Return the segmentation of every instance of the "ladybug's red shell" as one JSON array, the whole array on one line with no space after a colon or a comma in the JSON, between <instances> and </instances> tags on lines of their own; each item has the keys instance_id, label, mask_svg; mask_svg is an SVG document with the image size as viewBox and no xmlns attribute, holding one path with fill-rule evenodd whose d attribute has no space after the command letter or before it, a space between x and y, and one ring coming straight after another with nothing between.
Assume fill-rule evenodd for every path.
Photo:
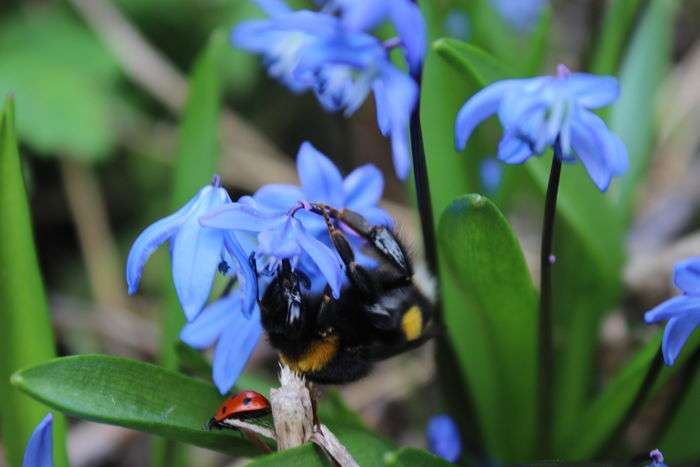
<instances>
[{"instance_id":1,"label":"ladybug's red shell","mask_svg":"<svg viewBox=\"0 0 700 467\"><path fill-rule=\"evenodd\" d=\"M270 409L270 402L262 395L254 391L247 390L239 393L225 400L217 411L213 418L215 422L221 423L228 419L233 418L240 419L251 418L263 415L269 413Z\"/></svg>"}]
</instances>

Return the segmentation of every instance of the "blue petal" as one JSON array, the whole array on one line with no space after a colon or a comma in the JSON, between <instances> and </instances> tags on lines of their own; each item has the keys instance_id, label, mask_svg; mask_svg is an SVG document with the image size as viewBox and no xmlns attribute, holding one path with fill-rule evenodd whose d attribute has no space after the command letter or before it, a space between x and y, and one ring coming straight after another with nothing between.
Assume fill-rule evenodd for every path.
<instances>
[{"instance_id":1,"label":"blue petal","mask_svg":"<svg viewBox=\"0 0 700 467\"><path fill-rule=\"evenodd\" d=\"M674 282L677 287L687 294L696 295L700 295L700 256L696 256L684 260L676 264L674 270Z\"/></svg>"},{"instance_id":2,"label":"blue petal","mask_svg":"<svg viewBox=\"0 0 700 467\"><path fill-rule=\"evenodd\" d=\"M317 202L326 203L332 206L339 206L343 203L342 194L340 188L343 183L342 177L336 166L331 161L308 142L304 142L301 146L297 156L297 170L306 199L311 202Z\"/></svg>"},{"instance_id":3,"label":"blue petal","mask_svg":"<svg viewBox=\"0 0 700 467\"><path fill-rule=\"evenodd\" d=\"M162 219L154 223L144 230L137 238L132 246L128 256L126 270L126 278L128 286L128 293L132 294L137 291L143 268L148 259L155 250L164 242L174 235L191 213L193 206L201 196L202 192L201 189L187 204L173 214Z\"/></svg>"},{"instance_id":4,"label":"blue petal","mask_svg":"<svg viewBox=\"0 0 700 467\"><path fill-rule=\"evenodd\" d=\"M575 73L566 78L566 86L575 97L579 104L588 109L594 109L609 105L617 99L620 93L618 80L611 76L599 76L583 73Z\"/></svg>"},{"instance_id":5,"label":"blue petal","mask_svg":"<svg viewBox=\"0 0 700 467\"><path fill-rule=\"evenodd\" d=\"M258 232L269 229L274 228L283 222L287 215L270 212L265 212L251 205L243 204L240 200L236 203L231 203L221 208L213 210L200 217L199 221L202 226L226 230L237 230L253 232Z\"/></svg>"},{"instance_id":6,"label":"blue petal","mask_svg":"<svg viewBox=\"0 0 700 467\"><path fill-rule=\"evenodd\" d=\"M411 0L395 0L388 2L390 5L390 16L397 32L402 41L406 54L406 59L412 74L419 73L424 58L427 41L426 26L425 21L418 5Z\"/></svg>"},{"instance_id":7,"label":"blue petal","mask_svg":"<svg viewBox=\"0 0 700 467\"><path fill-rule=\"evenodd\" d=\"M295 237L296 233L292 224L298 222L291 217L287 217L286 221L277 228L263 231L258 235L259 246L257 251L263 254L273 256L280 259L291 258L300 255L301 251Z\"/></svg>"},{"instance_id":8,"label":"blue petal","mask_svg":"<svg viewBox=\"0 0 700 467\"><path fill-rule=\"evenodd\" d=\"M651 310L645 313L645 322L648 324L667 320L693 312L700 312L700 297L681 295L672 298L661 303Z\"/></svg>"},{"instance_id":9,"label":"blue petal","mask_svg":"<svg viewBox=\"0 0 700 467\"><path fill-rule=\"evenodd\" d=\"M499 143L498 152L498 159L509 164L519 164L525 161L532 156L535 155L530 145L522 140L507 132Z\"/></svg>"},{"instance_id":10,"label":"blue petal","mask_svg":"<svg viewBox=\"0 0 700 467\"><path fill-rule=\"evenodd\" d=\"M251 318L246 318L243 314L237 313L220 338L215 350L213 360L213 380L222 395L228 392L237 380L256 346L262 332L259 310L256 308Z\"/></svg>"},{"instance_id":11,"label":"blue petal","mask_svg":"<svg viewBox=\"0 0 700 467\"><path fill-rule=\"evenodd\" d=\"M388 4L392 1L362 0L341 0L337 2L341 5L342 11L342 23L349 29L355 31L366 31L372 29L387 16Z\"/></svg>"},{"instance_id":12,"label":"blue petal","mask_svg":"<svg viewBox=\"0 0 700 467\"><path fill-rule=\"evenodd\" d=\"M48 413L36 427L29 440L26 447L22 467L53 467L52 414Z\"/></svg>"},{"instance_id":13,"label":"blue petal","mask_svg":"<svg viewBox=\"0 0 700 467\"><path fill-rule=\"evenodd\" d=\"M194 320L186 324L182 329L180 333L180 339L193 348L202 350L212 347L222 334L227 327L230 327L234 315L240 313L241 302L241 298L238 291L236 290L228 295L217 300L206 307L202 311Z\"/></svg>"},{"instance_id":14,"label":"blue petal","mask_svg":"<svg viewBox=\"0 0 700 467\"><path fill-rule=\"evenodd\" d=\"M222 188L207 187L202 190L202 195L195 206L192 213L178 231L171 241L172 273L175 289L188 321L192 320L199 313L209 297L210 290L220 263L224 244L224 231L200 226L199 216L228 202L228 196Z\"/></svg>"},{"instance_id":15,"label":"blue petal","mask_svg":"<svg viewBox=\"0 0 700 467\"><path fill-rule=\"evenodd\" d=\"M343 181L343 190L345 195L344 206L354 210L359 210L364 207L376 205L381 198L384 187L384 181L381 171L374 165L368 164L360 167L352 171Z\"/></svg>"},{"instance_id":16,"label":"blue petal","mask_svg":"<svg viewBox=\"0 0 700 467\"><path fill-rule=\"evenodd\" d=\"M474 128L484 120L497 112L505 93L511 89L516 81L510 80L506 80L496 82L486 87L474 95L462 106L457 115L455 127L455 142L457 149L463 150Z\"/></svg>"},{"instance_id":17,"label":"blue petal","mask_svg":"<svg viewBox=\"0 0 700 467\"><path fill-rule=\"evenodd\" d=\"M320 241L307 234L301 224L294 220L295 237L299 245L313 261L319 269L331 288L335 298L339 298L343 277L342 266L338 257L330 248Z\"/></svg>"},{"instance_id":18,"label":"blue petal","mask_svg":"<svg viewBox=\"0 0 700 467\"><path fill-rule=\"evenodd\" d=\"M589 175L601 192L606 190L619 163L616 159L620 156L617 152L619 148L615 140L611 137L611 133L599 117L586 110L582 109L571 117L571 146L585 167Z\"/></svg>"},{"instance_id":19,"label":"blue petal","mask_svg":"<svg viewBox=\"0 0 700 467\"><path fill-rule=\"evenodd\" d=\"M670 319L665 328L662 344L662 351L666 365L673 365L689 336L700 323L700 312L696 312Z\"/></svg>"},{"instance_id":20,"label":"blue petal","mask_svg":"<svg viewBox=\"0 0 700 467\"><path fill-rule=\"evenodd\" d=\"M385 136L391 135L393 162L398 179L405 179L408 175L411 163L411 158L408 143L408 127L411 114L417 102L418 96L418 87L414 80L389 63L385 63L382 68L381 78L373 85L376 100L378 122L380 129Z\"/></svg>"},{"instance_id":21,"label":"blue petal","mask_svg":"<svg viewBox=\"0 0 700 467\"><path fill-rule=\"evenodd\" d=\"M219 230L199 226L198 220L194 219L182 226L172 242L172 275L177 294L188 321L194 319L207 301L219 265L224 244L224 233Z\"/></svg>"},{"instance_id":22,"label":"blue petal","mask_svg":"<svg viewBox=\"0 0 700 467\"><path fill-rule=\"evenodd\" d=\"M481 184L482 186L488 194L492 194L496 192L500 186L503 174L503 168L497 159L493 158L487 158L482 161L480 165L479 172Z\"/></svg>"},{"instance_id":23,"label":"blue petal","mask_svg":"<svg viewBox=\"0 0 700 467\"><path fill-rule=\"evenodd\" d=\"M238 275L240 291L242 295L242 311L249 317L257 301L258 295L257 275L250 264L249 258L252 248L247 253L241 245L237 237L232 232L228 232L225 237L225 245L226 249L231 255L235 257L238 263Z\"/></svg>"},{"instance_id":24,"label":"blue petal","mask_svg":"<svg viewBox=\"0 0 700 467\"><path fill-rule=\"evenodd\" d=\"M280 0L254 0L258 7L262 9L268 16L277 16L289 13L293 11L284 1Z\"/></svg>"},{"instance_id":25,"label":"blue petal","mask_svg":"<svg viewBox=\"0 0 700 467\"><path fill-rule=\"evenodd\" d=\"M447 415L438 415L431 418L428 424L427 431L427 443L430 450L434 454L451 462L456 462L460 457L462 448L459 430L452 418Z\"/></svg>"},{"instance_id":26,"label":"blue petal","mask_svg":"<svg viewBox=\"0 0 700 467\"><path fill-rule=\"evenodd\" d=\"M287 211L293 208L300 201L304 199L304 195L300 188L294 185L278 184L267 184L256 191L254 197L260 207L268 208L272 211Z\"/></svg>"}]
</instances>

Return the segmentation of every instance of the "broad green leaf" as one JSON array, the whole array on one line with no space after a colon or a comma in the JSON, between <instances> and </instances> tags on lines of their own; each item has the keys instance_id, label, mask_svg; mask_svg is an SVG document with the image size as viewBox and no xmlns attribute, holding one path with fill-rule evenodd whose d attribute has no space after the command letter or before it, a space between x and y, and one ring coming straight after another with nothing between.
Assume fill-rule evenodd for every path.
<instances>
[{"instance_id":1,"label":"broad green leaf","mask_svg":"<svg viewBox=\"0 0 700 467\"><path fill-rule=\"evenodd\" d=\"M17 467L21 465L26 443L37 424L47 413L46 407L29 398L10 385L10 375L17 370L55 357L54 341L46 298L33 239L32 224L15 132L14 101L12 97L6 97L1 119L0 134L0 262L0 340L0 417L4 444L10 466ZM65 420L57 415L54 419L54 459L57 466L67 466L65 448Z\"/></svg>"},{"instance_id":2,"label":"broad green leaf","mask_svg":"<svg viewBox=\"0 0 700 467\"><path fill-rule=\"evenodd\" d=\"M248 464L249 467L327 467L329 462L321 450L313 444L306 444L295 448L273 453L259 458Z\"/></svg>"},{"instance_id":3,"label":"broad green leaf","mask_svg":"<svg viewBox=\"0 0 700 467\"><path fill-rule=\"evenodd\" d=\"M507 451L500 453L500 460L511 461L532 458L536 422L537 332L538 294L533 284L518 242L507 221L493 203L483 196L473 194L457 199L443 213L439 227L439 243L453 279L461 289L462 307L445 310L445 327L467 373L485 355L473 352L472 343L466 342L471 333L467 330L470 320L479 319L488 345L481 351L491 352L492 374L489 387L484 386L481 391L489 391L497 404L491 411L484 423L497 424L492 428L498 437L508 440Z\"/></svg>"},{"instance_id":4,"label":"broad green leaf","mask_svg":"<svg viewBox=\"0 0 700 467\"><path fill-rule=\"evenodd\" d=\"M674 25L675 13L682 2L675 0L653 0L649 3L627 51L620 73L621 97L612 109L610 116L610 129L621 137L627 148L630 162L629 169L619 183L617 196L625 218L629 217L634 204L637 187L645 178L653 150L655 133L657 93L666 76L671 58L672 41L675 33Z\"/></svg>"},{"instance_id":5,"label":"broad green leaf","mask_svg":"<svg viewBox=\"0 0 700 467\"><path fill-rule=\"evenodd\" d=\"M332 431L353 457L361 466L379 466L384 465L385 456L392 454L394 447L382 439L362 430L339 426L341 427L331 427ZM302 446L261 457L249 464L250 467L272 466L277 467L312 467L316 466L325 467L331 465L321 450L313 444L307 444Z\"/></svg>"},{"instance_id":6,"label":"broad green leaf","mask_svg":"<svg viewBox=\"0 0 700 467\"><path fill-rule=\"evenodd\" d=\"M555 390L556 432L564 432L575 423L578 416L591 394L594 384L595 352L598 340L598 328L602 314L614 307L620 292L620 272L623 259L623 230L624 221L610 201L610 195L600 193L594 186L581 164L567 165L563 167L557 210L554 251L557 259L554 269L553 294L554 314L561 340L566 343L557 353L557 369ZM509 77L495 59L469 45L453 40L444 40L434 44L440 55L464 75L464 80L470 80L480 88L498 80ZM542 196L546 193L551 155L530 159L524 167L532 182ZM590 290L597 290L593 296ZM493 141L494 151L497 143Z\"/></svg>"},{"instance_id":7,"label":"broad green leaf","mask_svg":"<svg viewBox=\"0 0 700 467\"><path fill-rule=\"evenodd\" d=\"M17 125L20 138L40 154L67 156L91 160L107 156L116 142L116 125L118 116L124 109L124 102L117 100L116 85L121 73L112 57L89 30L58 8L31 8L18 15L6 18L0 26L0 93L14 92L22 112L18 113Z\"/></svg>"},{"instance_id":8,"label":"broad green leaf","mask_svg":"<svg viewBox=\"0 0 700 467\"><path fill-rule=\"evenodd\" d=\"M446 467L455 465L424 450L413 448L403 448L385 457L385 466L408 467L429 466Z\"/></svg>"},{"instance_id":9,"label":"broad green leaf","mask_svg":"<svg viewBox=\"0 0 700 467\"><path fill-rule=\"evenodd\" d=\"M622 1L614 1L608 2L600 33L597 37L596 47L590 68L590 72L596 74L614 74L618 68L618 64L638 10L640 6L643 2L639 0L626 0Z\"/></svg>"},{"instance_id":10,"label":"broad green leaf","mask_svg":"<svg viewBox=\"0 0 700 467\"><path fill-rule=\"evenodd\" d=\"M423 71L420 114L432 200L432 205L436 226L441 212L459 195L478 190L478 162L476 158L462 157L454 148L454 118L460 106L477 89L438 56L431 47L426 57ZM465 327L468 331L458 342L465 342L473 347L467 350L484 357L473 361L467 378L464 367L458 365L461 361L452 342L448 342L448 337L439 337L436 356L440 373L453 377L449 381L442 377L440 388L449 401L460 401L468 406L475 405L475 410L464 410L464 405L450 404L450 413L458 422L465 435L467 429L479 431L492 431L483 436L490 452L504 452L504 438L498 438L493 431L498 424L486 421L499 405L492 392L494 367L490 361L491 353L487 348L478 315L467 315ZM438 249L442 309L446 313L453 309L456 314L463 307L458 285L450 277L442 251ZM441 37L445 10L440 10L438 3L430 1L419 1L427 23L431 40ZM476 412L481 418L473 417Z\"/></svg>"},{"instance_id":11,"label":"broad green leaf","mask_svg":"<svg viewBox=\"0 0 700 467\"><path fill-rule=\"evenodd\" d=\"M122 426L238 456L251 456L260 453L237 432L232 430L206 430L206 424L221 403L222 397L212 385L157 366L133 360L103 355L83 355L60 358L19 372L12 376L12 383L36 399L66 414L92 421Z\"/></svg>"}]
</instances>

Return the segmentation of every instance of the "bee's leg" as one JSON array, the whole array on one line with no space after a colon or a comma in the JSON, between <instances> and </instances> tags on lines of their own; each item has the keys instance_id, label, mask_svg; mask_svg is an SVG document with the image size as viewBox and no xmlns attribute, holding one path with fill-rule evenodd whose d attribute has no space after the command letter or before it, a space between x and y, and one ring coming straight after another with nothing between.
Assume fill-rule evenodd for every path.
<instances>
[{"instance_id":1,"label":"bee's leg","mask_svg":"<svg viewBox=\"0 0 700 467\"><path fill-rule=\"evenodd\" d=\"M325 218L327 229L335 248L344 264L346 274L350 280L370 302L376 301L379 295L378 286L375 281L365 268L356 263L354 253L348 241L340 230L336 228L332 221L327 209L323 209L315 212L319 213Z\"/></svg>"},{"instance_id":2,"label":"bee's leg","mask_svg":"<svg viewBox=\"0 0 700 467\"><path fill-rule=\"evenodd\" d=\"M408 279L413 275L413 271L409 256L392 231L384 226L378 225L370 225L368 221L361 215L349 209L344 209L338 210L327 205L316 203L312 205L312 210L323 215L328 225L328 216L332 217L342 222L368 241L369 244L381 255L397 268L401 275Z\"/></svg>"}]
</instances>

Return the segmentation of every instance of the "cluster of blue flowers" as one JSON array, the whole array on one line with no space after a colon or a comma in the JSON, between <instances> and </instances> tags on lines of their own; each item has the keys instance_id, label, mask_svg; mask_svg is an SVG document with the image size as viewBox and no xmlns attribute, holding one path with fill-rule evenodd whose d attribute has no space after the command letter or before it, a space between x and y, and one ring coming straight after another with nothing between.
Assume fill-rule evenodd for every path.
<instances>
[{"instance_id":1,"label":"cluster of blue flowers","mask_svg":"<svg viewBox=\"0 0 700 467\"><path fill-rule=\"evenodd\" d=\"M649 324L661 321L668 321L665 327L662 344L662 351L666 365L673 365L690 335L700 324L700 256L689 258L677 264L674 271L674 283L684 294L667 300L645 314L645 321Z\"/></svg>"},{"instance_id":2,"label":"cluster of blue flowers","mask_svg":"<svg viewBox=\"0 0 700 467\"><path fill-rule=\"evenodd\" d=\"M282 260L289 259L293 267L302 271L311 280L310 292L320 292L328 285L336 299L346 281L343 264L331 243L323 217L310 211L310 203L323 203L338 209L349 208L365 217L371 224L391 226L394 222L385 211L377 206L383 191L384 182L381 172L371 164L359 167L344 178L333 163L309 143L303 143L297 155L297 168L301 186L277 184L264 186L252 196L243 196L234 203L216 176L209 186L203 188L181 209L145 229L134 242L127 261L127 280L129 293L137 291L143 268L151 254L165 241L170 240L173 282L188 322L181 332L181 339L194 348L203 349L215 346L213 372L213 380L222 393L227 392L234 384L252 352L262 332L257 301L275 274ZM207 305L217 272L227 276L238 285L223 296ZM351 238L359 263L371 268L376 265L374 260L360 252L362 241L356 236ZM251 264L251 257L255 258L256 272Z\"/></svg>"},{"instance_id":3,"label":"cluster of blue flowers","mask_svg":"<svg viewBox=\"0 0 700 467\"><path fill-rule=\"evenodd\" d=\"M403 180L407 177L410 167L408 128L411 114L416 106L418 97L418 85L415 80L391 63L389 55L391 48L401 48L412 76L419 76L426 47L426 27L418 6L411 0L332 0L320 1L322 11L292 10L281 0L254 0L267 15L269 19L248 21L240 24L233 30L231 38L233 45L262 55L270 75L298 94L312 89L325 111L342 112L347 117L353 114L366 99L370 92L374 93L379 128L383 135L391 138L393 160L397 176ZM398 34L397 38L383 42L367 32L386 21L390 21Z\"/></svg>"}]
</instances>

